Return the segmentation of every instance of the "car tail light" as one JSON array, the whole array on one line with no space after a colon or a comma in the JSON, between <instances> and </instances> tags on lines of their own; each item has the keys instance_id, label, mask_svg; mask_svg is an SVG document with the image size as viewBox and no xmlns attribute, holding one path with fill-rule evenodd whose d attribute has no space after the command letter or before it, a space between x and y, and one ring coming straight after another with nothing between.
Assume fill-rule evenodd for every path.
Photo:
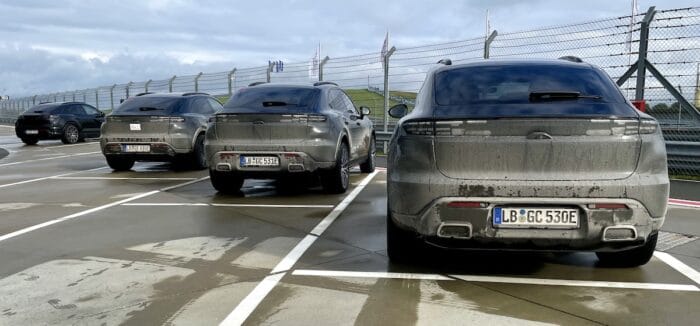
<instances>
[{"instance_id":1,"label":"car tail light","mask_svg":"<svg viewBox=\"0 0 700 326\"><path fill-rule=\"evenodd\" d=\"M61 117L57 115L49 115L49 121L53 122L58 121L62 118Z\"/></svg>"},{"instance_id":2,"label":"car tail light","mask_svg":"<svg viewBox=\"0 0 700 326\"><path fill-rule=\"evenodd\" d=\"M480 202L459 201L455 201L447 204L448 207L455 208L484 208L488 207L488 203Z\"/></svg>"},{"instance_id":3,"label":"car tail light","mask_svg":"<svg viewBox=\"0 0 700 326\"><path fill-rule=\"evenodd\" d=\"M658 124L655 120L647 119L642 119L641 121L640 119L639 129L639 133L642 134L655 134L658 128Z\"/></svg>"},{"instance_id":4,"label":"car tail light","mask_svg":"<svg viewBox=\"0 0 700 326\"><path fill-rule=\"evenodd\" d=\"M588 207L590 209L629 209L628 205L617 203L596 203L594 204L589 204Z\"/></svg>"},{"instance_id":5,"label":"car tail light","mask_svg":"<svg viewBox=\"0 0 700 326\"><path fill-rule=\"evenodd\" d=\"M293 115L282 115L282 119L280 119L280 122L307 123L308 122L325 122L327 118L325 115L307 114L295 114Z\"/></svg>"},{"instance_id":6,"label":"car tail light","mask_svg":"<svg viewBox=\"0 0 700 326\"><path fill-rule=\"evenodd\" d=\"M403 127L407 134L416 135L454 136L487 136L491 135L491 131L475 127L477 125L486 124L487 120L443 120L439 121L410 121L403 124Z\"/></svg>"},{"instance_id":7,"label":"car tail light","mask_svg":"<svg viewBox=\"0 0 700 326\"><path fill-rule=\"evenodd\" d=\"M234 114L217 114L214 118L216 123L224 123L229 122L236 123L241 121L238 119L238 115Z\"/></svg>"},{"instance_id":8,"label":"car tail light","mask_svg":"<svg viewBox=\"0 0 700 326\"><path fill-rule=\"evenodd\" d=\"M186 121L184 117L170 117L169 121L172 122L184 122Z\"/></svg>"},{"instance_id":9,"label":"car tail light","mask_svg":"<svg viewBox=\"0 0 700 326\"><path fill-rule=\"evenodd\" d=\"M431 136L435 134L435 127L433 122L421 121L415 121L411 122L407 122L403 124L403 128L407 134L412 135L420 135Z\"/></svg>"}]
</instances>

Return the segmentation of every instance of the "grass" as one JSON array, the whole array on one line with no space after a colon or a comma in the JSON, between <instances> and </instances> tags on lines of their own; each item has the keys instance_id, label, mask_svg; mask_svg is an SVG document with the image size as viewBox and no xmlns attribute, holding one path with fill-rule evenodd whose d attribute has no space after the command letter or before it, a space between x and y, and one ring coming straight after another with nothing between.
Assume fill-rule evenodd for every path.
<instances>
[{"instance_id":1,"label":"grass","mask_svg":"<svg viewBox=\"0 0 700 326\"><path fill-rule=\"evenodd\" d=\"M685 180L700 181L700 176L682 175L670 175L669 178L674 179L681 180Z\"/></svg>"}]
</instances>

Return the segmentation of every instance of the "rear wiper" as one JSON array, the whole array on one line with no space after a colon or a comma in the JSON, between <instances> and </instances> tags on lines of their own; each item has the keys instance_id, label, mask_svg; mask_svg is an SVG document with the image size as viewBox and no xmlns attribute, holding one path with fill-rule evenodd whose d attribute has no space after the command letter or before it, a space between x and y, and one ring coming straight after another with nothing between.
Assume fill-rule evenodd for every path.
<instances>
[{"instance_id":1,"label":"rear wiper","mask_svg":"<svg viewBox=\"0 0 700 326\"><path fill-rule=\"evenodd\" d=\"M263 107L282 106L286 106L289 105L288 103L279 101L266 101L262 103L263 105Z\"/></svg>"},{"instance_id":2,"label":"rear wiper","mask_svg":"<svg viewBox=\"0 0 700 326\"><path fill-rule=\"evenodd\" d=\"M140 107L139 110L142 111L150 111L163 110L163 108L149 107Z\"/></svg>"},{"instance_id":3,"label":"rear wiper","mask_svg":"<svg viewBox=\"0 0 700 326\"><path fill-rule=\"evenodd\" d=\"M562 100L583 98L596 99L600 99L603 97L599 95L584 95L579 92L571 91L542 91L538 92L530 92L529 97L530 102L543 101L549 101Z\"/></svg>"}]
</instances>

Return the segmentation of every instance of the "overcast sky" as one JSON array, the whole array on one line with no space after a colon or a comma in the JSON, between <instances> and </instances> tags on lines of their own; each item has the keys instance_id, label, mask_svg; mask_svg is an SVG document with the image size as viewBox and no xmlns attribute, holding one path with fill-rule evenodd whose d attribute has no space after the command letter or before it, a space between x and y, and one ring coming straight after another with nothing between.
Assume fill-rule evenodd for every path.
<instances>
[{"instance_id":1,"label":"overcast sky","mask_svg":"<svg viewBox=\"0 0 700 326\"><path fill-rule=\"evenodd\" d=\"M576 1L547 0L510 1L504 0L436 1L399 0L309 1L237 1L131 0L109 1L73 0L55 1L22 0L3 0L0 4L0 95L18 96L63 91L151 79L164 79L170 76L229 70L234 67L240 68L265 65L268 60L303 61L312 57L318 42L322 44L322 55L337 56L379 52L386 31L390 30L391 42L397 48L478 37L485 34L485 11L490 10L492 28L506 32L627 15L631 14L631 0L598 0ZM639 0L639 8L642 13L652 4L661 9L698 6L697 0L651 1Z\"/></svg>"}]
</instances>

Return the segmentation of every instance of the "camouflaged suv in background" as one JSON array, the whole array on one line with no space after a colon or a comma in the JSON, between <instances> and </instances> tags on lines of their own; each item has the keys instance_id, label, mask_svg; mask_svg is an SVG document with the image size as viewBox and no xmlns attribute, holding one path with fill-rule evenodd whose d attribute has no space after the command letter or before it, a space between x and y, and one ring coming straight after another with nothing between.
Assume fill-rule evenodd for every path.
<instances>
[{"instance_id":1,"label":"camouflaged suv in background","mask_svg":"<svg viewBox=\"0 0 700 326\"><path fill-rule=\"evenodd\" d=\"M126 100L108 116L101 129L100 145L109 166L113 169L119 171L131 169L135 161L169 161L181 166L187 166L198 169L206 168L207 164L204 154L204 141L209 118L216 112L221 110L222 106L217 100L205 93L142 93Z\"/></svg>"},{"instance_id":2,"label":"camouflaged suv in background","mask_svg":"<svg viewBox=\"0 0 700 326\"><path fill-rule=\"evenodd\" d=\"M408 259L415 255L418 241L449 248L511 250L594 251L602 262L628 266L644 265L652 256L666 212L669 189L665 144L657 121L649 115L635 110L610 77L600 69L574 58L563 60L519 61L486 61L457 65L442 65L429 72L411 113L402 105L393 107L389 114L400 119L388 151L388 197L387 242L389 257L393 260Z\"/></svg>"},{"instance_id":3,"label":"camouflaged suv in background","mask_svg":"<svg viewBox=\"0 0 700 326\"><path fill-rule=\"evenodd\" d=\"M350 166L359 164L363 173L373 172L375 165L375 138L373 125L368 116L370 112L368 108L363 107L358 110L346 93L333 83L320 82L311 86L301 85L263 84L241 89L234 94L225 105L223 111L215 115L207 133L205 145L212 185L220 192L237 194L246 178L269 178L282 179L295 176L314 178L318 176L325 191L331 193L344 193L348 187Z\"/></svg>"}]
</instances>

